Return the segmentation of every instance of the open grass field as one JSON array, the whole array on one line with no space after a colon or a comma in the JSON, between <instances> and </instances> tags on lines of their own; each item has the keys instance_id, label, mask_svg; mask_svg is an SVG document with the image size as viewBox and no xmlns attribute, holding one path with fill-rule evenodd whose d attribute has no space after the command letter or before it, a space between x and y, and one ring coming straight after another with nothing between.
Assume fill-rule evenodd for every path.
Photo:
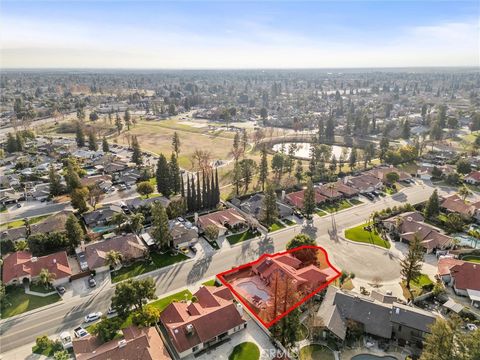
<instances>
[{"instance_id":1,"label":"open grass field","mask_svg":"<svg viewBox=\"0 0 480 360\"><path fill-rule=\"evenodd\" d=\"M42 297L30 295L25 294L24 288L21 286L8 286L6 289L6 298L3 302L1 309L1 317L2 319L17 315L31 310L51 304L57 302L62 298L57 294L51 295L46 297Z\"/></svg>"},{"instance_id":2,"label":"open grass field","mask_svg":"<svg viewBox=\"0 0 480 360\"><path fill-rule=\"evenodd\" d=\"M229 356L229 360L258 360L260 357L260 351L257 345L251 342L244 342L234 347L233 351Z\"/></svg>"},{"instance_id":3,"label":"open grass field","mask_svg":"<svg viewBox=\"0 0 480 360\"><path fill-rule=\"evenodd\" d=\"M368 243L383 247L389 249L391 245L390 245L389 241L383 240L380 236L375 230L369 231L363 229L369 224L362 224L355 227L347 229L345 232L345 237L350 240L359 242Z\"/></svg>"},{"instance_id":4,"label":"open grass field","mask_svg":"<svg viewBox=\"0 0 480 360\"><path fill-rule=\"evenodd\" d=\"M227 160L231 158L230 152L232 146L233 140L227 139L223 136L204 134L202 129L195 128L187 125L183 125L174 120L164 120L160 121L140 121L130 130L129 134L137 136L141 148L156 153L163 153L168 159L172 151L171 144L172 137L175 131L178 133L181 144L179 158L179 163L181 167L189 170L192 169L192 156L196 149L203 150L208 150L211 154L212 160L217 159ZM113 140L122 145L128 144L128 138L123 134L121 134Z\"/></svg>"}]
</instances>

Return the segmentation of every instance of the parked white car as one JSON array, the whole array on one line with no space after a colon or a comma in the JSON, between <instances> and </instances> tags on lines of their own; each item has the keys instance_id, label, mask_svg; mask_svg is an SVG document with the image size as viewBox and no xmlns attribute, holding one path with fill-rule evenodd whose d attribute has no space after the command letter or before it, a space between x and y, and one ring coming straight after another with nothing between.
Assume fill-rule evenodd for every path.
<instances>
[{"instance_id":1,"label":"parked white car","mask_svg":"<svg viewBox=\"0 0 480 360\"><path fill-rule=\"evenodd\" d=\"M471 331L475 331L477 330L477 326L474 324L468 323L466 326L467 329Z\"/></svg>"},{"instance_id":2,"label":"parked white car","mask_svg":"<svg viewBox=\"0 0 480 360\"><path fill-rule=\"evenodd\" d=\"M87 323L95 321L101 318L102 314L102 312L93 312L95 313L91 313L86 316L85 317L85 322Z\"/></svg>"}]
</instances>

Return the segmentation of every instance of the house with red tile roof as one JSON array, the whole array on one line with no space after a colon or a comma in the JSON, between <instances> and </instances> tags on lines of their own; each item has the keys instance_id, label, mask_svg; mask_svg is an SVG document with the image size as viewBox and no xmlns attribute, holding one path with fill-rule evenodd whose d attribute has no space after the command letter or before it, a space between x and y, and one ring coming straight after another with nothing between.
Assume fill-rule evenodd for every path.
<instances>
[{"instance_id":1,"label":"house with red tile roof","mask_svg":"<svg viewBox=\"0 0 480 360\"><path fill-rule=\"evenodd\" d=\"M296 287L296 291L308 293L334 278L337 274L331 267L321 269L314 265L303 266L303 262L295 257L291 254L287 253L279 256L270 257L266 257L252 266L252 271L268 284L272 282L272 277L276 274L280 274L284 277L290 279L292 284Z\"/></svg>"},{"instance_id":2,"label":"house with red tile roof","mask_svg":"<svg viewBox=\"0 0 480 360\"><path fill-rule=\"evenodd\" d=\"M452 258L439 258L437 274L442 280L442 281L452 287L457 295L469 297L473 305L475 302L480 304L480 264L474 263Z\"/></svg>"},{"instance_id":3,"label":"house with red tile roof","mask_svg":"<svg viewBox=\"0 0 480 360\"><path fill-rule=\"evenodd\" d=\"M452 238L442 233L440 229L434 227L424 222L424 218L422 214L414 211L415 212L408 212L383 220L384 226L393 234L398 236L401 241L409 243L417 236L420 240L422 245L427 253L431 253L435 249L444 249L452 245Z\"/></svg>"},{"instance_id":4,"label":"house with red tile roof","mask_svg":"<svg viewBox=\"0 0 480 360\"><path fill-rule=\"evenodd\" d=\"M476 185L480 183L480 171L474 171L464 177L464 181L467 183L474 185Z\"/></svg>"},{"instance_id":5,"label":"house with red tile roof","mask_svg":"<svg viewBox=\"0 0 480 360\"><path fill-rule=\"evenodd\" d=\"M55 286L68 282L72 272L68 260L67 253L63 251L40 257L35 257L28 251L17 251L6 256L3 261L2 281L7 285L14 284L20 284L26 279L29 281L34 281L39 275L42 269L46 269L56 277L52 284Z\"/></svg>"},{"instance_id":6,"label":"house with red tile roof","mask_svg":"<svg viewBox=\"0 0 480 360\"><path fill-rule=\"evenodd\" d=\"M456 194L446 197L444 197L440 204L440 207L448 212L452 213L456 213L460 215L465 218L470 218L474 216L476 211L476 207L466 202L462 199Z\"/></svg>"},{"instance_id":7,"label":"house with red tile roof","mask_svg":"<svg viewBox=\"0 0 480 360\"><path fill-rule=\"evenodd\" d=\"M172 302L161 314L160 319L164 332L169 343L176 353L174 357L183 358L191 354L195 354L223 340L227 339L233 334L240 331L248 325L243 317L243 310L241 306L233 301L233 296L230 290L226 287L202 286L197 292L193 294L196 301L182 302Z\"/></svg>"},{"instance_id":8,"label":"house with red tile roof","mask_svg":"<svg viewBox=\"0 0 480 360\"><path fill-rule=\"evenodd\" d=\"M217 227L219 231L219 237L225 234L229 228L238 228L242 227L247 226L247 221L245 217L237 210L233 208L227 209L200 216L198 219L197 224L200 230L204 231L206 227L211 225Z\"/></svg>"},{"instance_id":9,"label":"house with red tile roof","mask_svg":"<svg viewBox=\"0 0 480 360\"><path fill-rule=\"evenodd\" d=\"M158 332L155 327L141 328L131 326L122 330L123 334L123 338L109 341L104 343L96 336L91 335L73 340L73 351L77 360L110 360L114 359L131 360L172 360Z\"/></svg>"},{"instance_id":10,"label":"house with red tile roof","mask_svg":"<svg viewBox=\"0 0 480 360\"><path fill-rule=\"evenodd\" d=\"M299 191L294 192L287 194L286 194L285 198L287 202L288 203L293 206L294 206L299 209L303 209L303 205L305 190L301 190ZM319 192L315 191L315 203L318 204L325 202L328 198L323 195Z\"/></svg>"}]
</instances>

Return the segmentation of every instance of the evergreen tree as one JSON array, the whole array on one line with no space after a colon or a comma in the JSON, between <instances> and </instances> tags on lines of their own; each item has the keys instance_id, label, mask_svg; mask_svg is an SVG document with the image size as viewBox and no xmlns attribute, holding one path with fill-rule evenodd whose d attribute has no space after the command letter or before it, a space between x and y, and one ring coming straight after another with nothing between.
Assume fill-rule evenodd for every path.
<instances>
[{"instance_id":1,"label":"evergreen tree","mask_svg":"<svg viewBox=\"0 0 480 360\"><path fill-rule=\"evenodd\" d=\"M172 137L172 149L176 156L177 157L180 152L180 148L181 144L178 133L175 131Z\"/></svg>"},{"instance_id":2,"label":"evergreen tree","mask_svg":"<svg viewBox=\"0 0 480 360\"><path fill-rule=\"evenodd\" d=\"M170 168L164 155L160 154L157 164L156 174L157 186L157 191L163 195L168 198L171 195L172 191L170 171Z\"/></svg>"},{"instance_id":3,"label":"evergreen tree","mask_svg":"<svg viewBox=\"0 0 480 360\"><path fill-rule=\"evenodd\" d=\"M202 208L202 195L200 181L200 176L198 172L197 171L196 183L197 187L196 192L197 197L196 200L196 206L197 210L201 210Z\"/></svg>"},{"instance_id":4,"label":"evergreen tree","mask_svg":"<svg viewBox=\"0 0 480 360\"><path fill-rule=\"evenodd\" d=\"M118 112L116 114L115 125L117 129L117 132L119 135L123 127L123 124L119 115Z\"/></svg>"},{"instance_id":5,"label":"evergreen tree","mask_svg":"<svg viewBox=\"0 0 480 360\"><path fill-rule=\"evenodd\" d=\"M95 134L94 131L91 131L88 136L88 144L89 150L93 151L97 151L98 149L97 139Z\"/></svg>"},{"instance_id":6,"label":"evergreen tree","mask_svg":"<svg viewBox=\"0 0 480 360\"><path fill-rule=\"evenodd\" d=\"M205 172L203 169L202 174L202 209L204 209L208 208L208 203L207 188L206 183L208 183L208 181L206 178Z\"/></svg>"},{"instance_id":7,"label":"evergreen tree","mask_svg":"<svg viewBox=\"0 0 480 360\"><path fill-rule=\"evenodd\" d=\"M181 197L184 198L185 198L185 192L184 183L184 179L182 175L180 175L180 181Z\"/></svg>"},{"instance_id":8,"label":"evergreen tree","mask_svg":"<svg viewBox=\"0 0 480 360\"><path fill-rule=\"evenodd\" d=\"M218 176L218 170L216 167L215 172L215 201L214 206L216 206L220 201L220 190Z\"/></svg>"},{"instance_id":9,"label":"evergreen tree","mask_svg":"<svg viewBox=\"0 0 480 360\"><path fill-rule=\"evenodd\" d=\"M333 142L335 137L334 136L335 123L334 122L333 116L329 116L325 128L325 137L329 142Z\"/></svg>"},{"instance_id":10,"label":"evergreen tree","mask_svg":"<svg viewBox=\"0 0 480 360\"><path fill-rule=\"evenodd\" d=\"M158 247L163 249L167 248L170 244L172 240L172 236L169 229L168 217L165 209L160 202L155 202L152 207L153 232L152 233L154 240Z\"/></svg>"},{"instance_id":11,"label":"evergreen tree","mask_svg":"<svg viewBox=\"0 0 480 360\"><path fill-rule=\"evenodd\" d=\"M136 136L132 136L132 140L131 144L133 153L132 156L132 163L133 161L136 165L140 166L143 162L141 150Z\"/></svg>"},{"instance_id":12,"label":"evergreen tree","mask_svg":"<svg viewBox=\"0 0 480 360\"><path fill-rule=\"evenodd\" d=\"M388 137L382 137L382 138L380 141L380 152L379 156L381 161L384 162L385 160L386 155L389 149L389 141Z\"/></svg>"},{"instance_id":13,"label":"evergreen tree","mask_svg":"<svg viewBox=\"0 0 480 360\"><path fill-rule=\"evenodd\" d=\"M24 151L25 146L25 142L22 133L18 132L16 134L16 150L19 151Z\"/></svg>"},{"instance_id":14,"label":"evergreen tree","mask_svg":"<svg viewBox=\"0 0 480 360\"><path fill-rule=\"evenodd\" d=\"M69 242L71 248L74 249L79 245L81 240L83 239L84 235L82 228L77 218L72 214L67 218L65 225L66 235L66 236Z\"/></svg>"},{"instance_id":15,"label":"evergreen tree","mask_svg":"<svg viewBox=\"0 0 480 360\"><path fill-rule=\"evenodd\" d=\"M217 203L216 200L216 188L215 186L214 175L212 171L210 180L210 184L209 191L210 189L209 202L209 208L211 208L215 207Z\"/></svg>"},{"instance_id":16,"label":"evergreen tree","mask_svg":"<svg viewBox=\"0 0 480 360\"><path fill-rule=\"evenodd\" d=\"M131 117L129 109L128 108L125 110L124 117L124 121L127 127L128 132L130 129L131 121Z\"/></svg>"},{"instance_id":17,"label":"evergreen tree","mask_svg":"<svg viewBox=\"0 0 480 360\"><path fill-rule=\"evenodd\" d=\"M265 146L264 146L261 151L261 158L259 170L259 182L261 183L262 187L262 191L264 190L266 179L267 181L268 175L268 168L267 151Z\"/></svg>"},{"instance_id":18,"label":"evergreen tree","mask_svg":"<svg viewBox=\"0 0 480 360\"><path fill-rule=\"evenodd\" d=\"M315 191L313 186L313 182L310 178L307 182L307 186L304 192L303 206L303 210L307 218L310 219L315 209L316 204L315 201Z\"/></svg>"},{"instance_id":19,"label":"evergreen tree","mask_svg":"<svg viewBox=\"0 0 480 360\"><path fill-rule=\"evenodd\" d=\"M421 274L422 264L424 256L424 251L419 238L417 235L414 235L413 239L410 243L408 252L404 259L401 262L401 274L405 282L406 288L410 290L410 282L418 278Z\"/></svg>"},{"instance_id":20,"label":"evergreen tree","mask_svg":"<svg viewBox=\"0 0 480 360\"><path fill-rule=\"evenodd\" d=\"M354 146L351 150L350 156L349 159L349 165L350 169L352 169L356 166L357 156L357 151L355 147Z\"/></svg>"},{"instance_id":21,"label":"evergreen tree","mask_svg":"<svg viewBox=\"0 0 480 360\"><path fill-rule=\"evenodd\" d=\"M187 204L187 210L190 212L194 211L193 210L192 193L191 194L190 179L188 175L187 176L187 192L186 190L187 196L186 202Z\"/></svg>"},{"instance_id":22,"label":"evergreen tree","mask_svg":"<svg viewBox=\"0 0 480 360\"><path fill-rule=\"evenodd\" d=\"M235 187L235 193L237 194L239 193L239 189L241 185L242 177L242 173L240 164L237 161L234 165L234 168L232 174L232 183Z\"/></svg>"},{"instance_id":23,"label":"evergreen tree","mask_svg":"<svg viewBox=\"0 0 480 360\"><path fill-rule=\"evenodd\" d=\"M61 177L57 172L53 166L54 165L50 165L49 168L49 188L50 196L53 197L57 196L62 194L63 190L63 187L61 183Z\"/></svg>"},{"instance_id":24,"label":"evergreen tree","mask_svg":"<svg viewBox=\"0 0 480 360\"><path fill-rule=\"evenodd\" d=\"M79 122L77 122L76 129L76 142L78 147L81 147L85 146L85 137L82 124Z\"/></svg>"},{"instance_id":25,"label":"evergreen tree","mask_svg":"<svg viewBox=\"0 0 480 360\"><path fill-rule=\"evenodd\" d=\"M80 178L71 161L69 161L67 167L66 173L64 176L65 181L69 192L70 194L73 190L81 187L81 183Z\"/></svg>"},{"instance_id":26,"label":"evergreen tree","mask_svg":"<svg viewBox=\"0 0 480 360\"><path fill-rule=\"evenodd\" d=\"M278 218L278 214L277 199L275 191L273 185L269 182L267 182L263 201L262 208L262 212L261 217L263 222L268 226L272 225Z\"/></svg>"},{"instance_id":27,"label":"evergreen tree","mask_svg":"<svg viewBox=\"0 0 480 360\"><path fill-rule=\"evenodd\" d=\"M194 176L192 176L191 181L191 211L197 211L199 210L197 207L197 194L195 185L195 181Z\"/></svg>"},{"instance_id":28,"label":"evergreen tree","mask_svg":"<svg viewBox=\"0 0 480 360\"><path fill-rule=\"evenodd\" d=\"M6 150L8 153L13 153L17 151L17 143L16 139L12 133L8 133L7 137L7 141Z\"/></svg>"},{"instance_id":29,"label":"evergreen tree","mask_svg":"<svg viewBox=\"0 0 480 360\"><path fill-rule=\"evenodd\" d=\"M303 178L303 168L301 160L297 160L297 162L295 170L295 177L297 180L297 185L298 183L299 185Z\"/></svg>"},{"instance_id":30,"label":"evergreen tree","mask_svg":"<svg viewBox=\"0 0 480 360\"><path fill-rule=\"evenodd\" d=\"M424 214L427 219L432 219L439 215L440 211L440 206L438 194L436 188L425 205Z\"/></svg>"},{"instance_id":31,"label":"evergreen tree","mask_svg":"<svg viewBox=\"0 0 480 360\"><path fill-rule=\"evenodd\" d=\"M170 173L171 179L172 189L174 193L178 193L180 192L181 182L180 178L181 180L180 170L177 159L175 153L172 153L171 156L170 165L169 163L170 169Z\"/></svg>"},{"instance_id":32,"label":"evergreen tree","mask_svg":"<svg viewBox=\"0 0 480 360\"><path fill-rule=\"evenodd\" d=\"M407 118L403 123L402 134L402 138L408 140L410 137L410 124Z\"/></svg>"},{"instance_id":33,"label":"evergreen tree","mask_svg":"<svg viewBox=\"0 0 480 360\"><path fill-rule=\"evenodd\" d=\"M107 140L104 136L103 138L102 143L102 149L104 153L106 153L110 151L109 149L109 145Z\"/></svg>"}]
</instances>

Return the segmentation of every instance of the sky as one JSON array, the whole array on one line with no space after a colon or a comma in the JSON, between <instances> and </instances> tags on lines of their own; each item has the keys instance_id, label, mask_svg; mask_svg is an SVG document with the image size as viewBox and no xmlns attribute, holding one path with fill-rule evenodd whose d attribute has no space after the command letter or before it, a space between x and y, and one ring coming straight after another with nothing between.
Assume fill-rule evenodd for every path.
<instances>
[{"instance_id":1,"label":"sky","mask_svg":"<svg viewBox=\"0 0 480 360\"><path fill-rule=\"evenodd\" d=\"M429 0L325 1L181 1L143 1L75 0L71 1L13 0L1 0L0 5L0 67L5 68L151 68L160 69L263 68L346 68L369 67L480 66L480 0L458 1Z\"/></svg>"}]
</instances>

